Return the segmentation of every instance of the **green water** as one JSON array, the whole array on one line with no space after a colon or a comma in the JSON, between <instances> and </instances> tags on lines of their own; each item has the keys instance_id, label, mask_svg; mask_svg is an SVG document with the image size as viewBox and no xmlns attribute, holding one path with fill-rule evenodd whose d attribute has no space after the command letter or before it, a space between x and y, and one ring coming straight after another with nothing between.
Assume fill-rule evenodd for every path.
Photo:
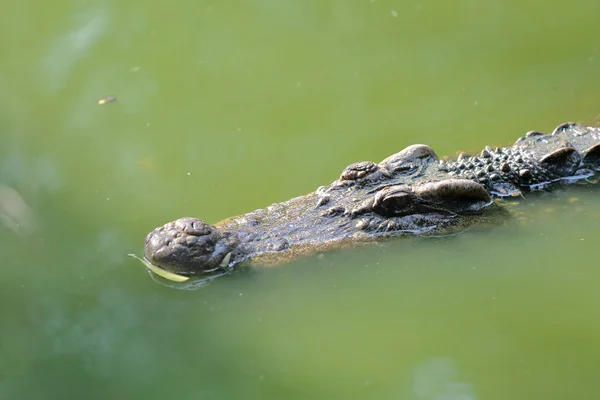
<instances>
[{"instance_id":1,"label":"green water","mask_svg":"<svg viewBox=\"0 0 600 400\"><path fill-rule=\"evenodd\" d=\"M429 143L440 155L479 150L486 145L509 145L527 130L551 131L559 122L595 123L600 109L600 2L591 0L550 3L535 0L484 2L471 0L447 2L373 0L355 1L182 1L178 3L53 1L28 1L4 3L0 23L0 399L131 398L162 399L269 399L338 398L444 400L499 399L593 399L600 393L600 307L598 248L600 189L585 186L512 204L513 217L507 225L442 239L404 240L304 259L287 266L220 279L200 291L178 291L155 283L127 253L141 254L144 235L158 225L188 214L213 222L312 191L336 179L345 165L360 160L378 161L412 143ZM97 100L114 95L118 101L100 106Z\"/></svg>"}]
</instances>

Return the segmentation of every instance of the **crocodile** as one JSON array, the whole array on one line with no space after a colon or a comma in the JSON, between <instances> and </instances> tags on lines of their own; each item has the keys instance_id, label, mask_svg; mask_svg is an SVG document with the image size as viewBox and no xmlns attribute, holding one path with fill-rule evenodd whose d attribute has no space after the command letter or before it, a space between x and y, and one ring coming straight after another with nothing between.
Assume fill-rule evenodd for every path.
<instances>
[{"instance_id":1,"label":"crocodile","mask_svg":"<svg viewBox=\"0 0 600 400\"><path fill-rule=\"evenodd\" d=\"M366 161L351 164L343 170L339 179L308 194L211 225L197 218L183 217L150 231L145 240L145 259L152 265L168 272L184 276L208 276L229 271L237 265L260 264L266 265L281 264L301 255L404 235L444 235L457 232L480 222L482 218L503 208L496 199L541 190L548 191L557 185L578 182L594 182L600 170L600 127L587 127L574 123L563 123L550 134L533 131L518 139L512 147L497 148L486 147L475 157L462 153L454 160L440 160L431 147L422 144L412 145L378 163Z\"/></svg>"}]
</instances>

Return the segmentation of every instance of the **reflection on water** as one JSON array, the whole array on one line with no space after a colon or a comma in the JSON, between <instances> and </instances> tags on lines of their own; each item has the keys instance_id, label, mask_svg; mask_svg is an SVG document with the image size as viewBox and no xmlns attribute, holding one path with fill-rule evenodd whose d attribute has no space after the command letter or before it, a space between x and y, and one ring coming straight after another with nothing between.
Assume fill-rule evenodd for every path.
<instances>
[{"instance_id":1,"label":"reflection on water","mask_svg":"<svg viewBox=\"0 0 600 400\"><path fill-rule=\"evenodd\" d=\"M26 154L24 151L17 150L17 146L5 148L4 149L0 162L0 180L8 185L21 188L41 196L42 195L53 194L59 190L63 184L63 180L60 173L57 160L52 156L45 154L35 156Z\"/></svg>"},{"instance_id":2,"label":"reflection on water","mask_svg":"<svg viewBox=\"0 0 600 400\"><path fill-rule=\"evenodd\" d=\"M33 156L27 155L13 147L5 148L0 161L0 222L19 236L25 236L33 233L37 225L35 213L30 202L48 195L56 193L62 186L62 179L58 171L57 162L49 155ZM29 201L25 201L25 196L30 197Z\"/></svg>"},{"instance_id":3,"label":"reflection on water","mask_svg":"<svg viewBox=\"0 0 600 400\"><path fill-rule=\"evenodd\" d=\"M56 355L67 354L87 354L84 359L86 363L85 368L94 375L102 376L110 373L110 369L113 362L111 354L113 350L127 333L139 325L139 317L128 294L113 288L107 288L98 293L92 304L88 304L87 313L66 313L62 305L56 305L48 308L49 316L43 323L43 330L52 345L52 354ZM148 343L140 340L125 352L121 361L130 364L134 368L143 367L152 360L153 353Z\"/></svg>"},{"instance_id":4,"label":"reflection on water","mask_svg":"<svg viewBox=\"0 0 600 400\"><path fill-rule=\"evenodd\" d=\"M41 83L51 91L58 91L63 89L67 83L68 79L72 78L77 62L88 57L88 53L101 38L110 25L105 11L95 9L76 14L72 18L73 22L66 33L55 37L46 54L42 63L44 74Z\"/></svg>"},{"instance_id":5,"label":"reflection on water","mask_svg":"<svg viewBox=\"0 0 600 400\"><path fill-rule=\"evenodd\" d=\"M209 277L199 278L192 279L188 281L183 283L179 283L168 280L160 277L155 274L151 271L147 270L148 275L150 276L152 280L161 285L171 288L179 290L189 290L191 291L204 288L210 284L216 279L225 277L229 275L227 272L222 273L213 275Z\"/></svg>"},{"instance_id":6,"label":"reflection on water","mask_svg":"<svg viewBox=\"0 0 600 400\"><path fill-rule=\"evenodd\" d=\"M414 400L477 400L473 384L465 380L462 373L458 369L453 359L449 358L438 357L426 361L416 367L414 371L413 382Z\"/></svg>"},{"instance_id":7,"label":"reflection on water","mask_svg":"<svg viewBox=\"0 0 600 400\"><path fill-rule=\"evenodd\" d=\"M32 232L34 228L34 221L33 212L16 190L4 185L0 184L0 221L17 235L24 236Z\"/></svg>"}]
</instances>

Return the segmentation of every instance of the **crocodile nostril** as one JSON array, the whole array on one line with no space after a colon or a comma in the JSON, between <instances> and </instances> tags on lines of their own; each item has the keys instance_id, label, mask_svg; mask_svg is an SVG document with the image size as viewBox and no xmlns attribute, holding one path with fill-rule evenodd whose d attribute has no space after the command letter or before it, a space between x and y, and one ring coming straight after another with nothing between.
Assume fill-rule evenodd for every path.
<instances>
[{"instance_id":1,"label":"crocodile nostril","mask_svg":"<svg viewBox=\"0 0 600 400\"><path fill-rule=\"evenodd\" d=\"M211 226L205 223L200 219L188 217L184 217L177 220L175 223L176 228L188 235L201 236L210 234L212 230Z\"/></svg>"},{"instance_id":2,"label":"crocodile nostril","mask_svg":"<svg viewBox=\"0 0 600 400\"><path fill-rule=\"evenodd\" d=\"M200 233L202 234L206 234L211 229L207 229L208 227L206 224L199 220L197 220L192 222L191 227L194 231L195 232L203 232L204 230L208 230L207 231L206 233Z\"/></svg>"}]
</instances>

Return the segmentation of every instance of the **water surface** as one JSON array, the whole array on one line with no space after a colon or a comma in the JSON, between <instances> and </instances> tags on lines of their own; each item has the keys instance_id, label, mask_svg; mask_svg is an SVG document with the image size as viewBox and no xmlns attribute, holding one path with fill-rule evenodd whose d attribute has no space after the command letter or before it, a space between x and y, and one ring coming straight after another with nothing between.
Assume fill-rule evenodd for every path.
<instances>
[{"instance_id":1,"label":"water surface","mask_svg":"<svg viewBox=\"0 0 600 400\"><path fill-rule=\"evenodd\" d=\"M256 271L218 280L200 291L179 291L155 283L127 253L141 253L144 234L164 222L189 214L211 223L311 191L336 179L345 165L360 160L378 161L413 143L429 143L441 156L479 150L486 145L509 145L527 130L550 131L561 122L597 123L600 87L600 2L581 0L556 5L533 0L484 3L471 0L452 2L369 0L352 2L311 0L300 2L263 1L154 3L132 2L29 1L6 4L0 16L0 251L0 399L120 398L185 399L258 398L479 399L594 398L600 389L596 376L600 359L596 338L600 337L597 246L600 197L597 187L580 187L512 202L510 220L501 226L438 239L409 239L310 257L281 268ZM97 104L110 95L116 102Z\"/></svg>"}]
</instances>

